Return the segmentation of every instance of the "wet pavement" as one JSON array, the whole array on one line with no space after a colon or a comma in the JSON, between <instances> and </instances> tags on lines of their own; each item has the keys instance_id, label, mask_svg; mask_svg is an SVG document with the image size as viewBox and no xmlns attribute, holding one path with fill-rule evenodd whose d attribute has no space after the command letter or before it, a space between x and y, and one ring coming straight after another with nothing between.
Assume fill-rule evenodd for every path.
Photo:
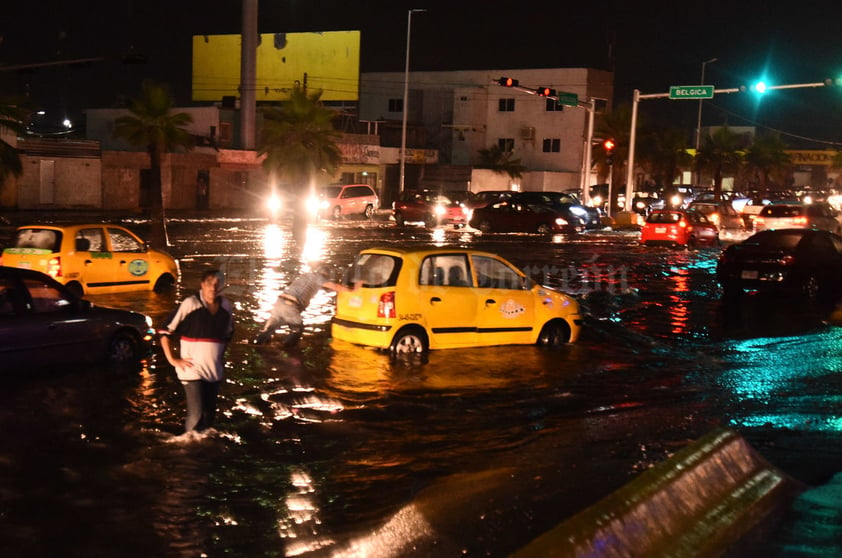
<instances>
[{"instance_id":1,"label":"wet pavement","mask_svg":"<svg viewBox=\"0 0 842 558\"><path fill-rule=\"evenodd\" d=\"M182 280L172 292L92 296L93 302L145 311L159 323L197 286L202 269L213 266L225 269L238 327L228 353L217 430L204 438L180 435L184 398L172 370L160 356L136 375L115 375L99 367L10 376L0 398L3 449L0 453L0 551L3 555L130 556L506 556L716 428L735 428L768 462L809 487L757 555L787 556L840 554L839 473L842 469L839 429L842 320L836 308L806 308L798 302L747 297L736 307L723 307L713 273L719 248L689 251L639 247L633 231L596 231L577 236L489 235L446 229L398 228L388 221L323 223L312 227L303 247L292 240L287 222L271 223L260 217L177 215L170 221L171 252L181 260ZM498 252L543 282L577 295L587 320L579 343L551 351L530 346L434 351L426 361L396 362L382 353L329 340L332 296L321 293L304 315L309 330L298 349L250 345L281 287L300 271L302 259L320 259L341 270L362 247L394 244L460 245ZM35 216L6 214L5 241L14 225ZM142 234L146 225L140 218L119 220Z\"/></svg>"}]
</instances>

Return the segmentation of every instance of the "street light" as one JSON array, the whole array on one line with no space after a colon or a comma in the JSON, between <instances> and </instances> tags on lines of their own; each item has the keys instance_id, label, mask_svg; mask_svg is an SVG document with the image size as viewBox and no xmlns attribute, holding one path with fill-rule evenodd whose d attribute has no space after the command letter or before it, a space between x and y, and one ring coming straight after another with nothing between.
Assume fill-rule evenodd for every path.
<instances>
[{"instance_id":1,"label":"street light","mask_svg":"<svg viewBox=\"0 0 842 558\"><path fill-rule=\"evenodd\" d=\"M700 146L702 114L702 108L703 100L700 98L698 105L698 110L697 125L695 141L695 149L697 156ZM713 58L702 62L700 85L705 85L705 69L707 64L715 62L719 59L717 58ZM700 181L700 171L696 170L696 185L698 185Z\"/></svg>"},{"instance_id":2,"label":"street light","mask_svg":"<svg viewBox=\"0 0 842 558\"><path fill-rule=\"evenodd\" d=\"M405 70L402 115L402 128L400 158L400 192L403 193L405 186L405 161L408 107L409 79L410 51L411 22L413 13L419 13L426 12L426 9L409 9L408 13L406 39L406 47Z\"/></svg>"}]
</instances>

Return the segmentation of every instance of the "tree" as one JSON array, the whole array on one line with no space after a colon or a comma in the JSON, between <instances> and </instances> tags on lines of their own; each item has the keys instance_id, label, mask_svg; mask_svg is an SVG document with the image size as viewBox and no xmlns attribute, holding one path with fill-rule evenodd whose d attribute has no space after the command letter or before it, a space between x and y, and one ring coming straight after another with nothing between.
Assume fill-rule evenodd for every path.
<instances>
[{"instance_id":1,"label":"tree","mask_svg":"<svg viewBox=\"0 0 842 558\"><path fill-rule=\"evenodd\" d=\"M12 99L4 99L0 101L0 131L8 131L20 136L24 135L26 131L25 129L26 111L18 102ZM0 181L11 175L18 177L22 175L23 171L22 163L17 149L13 146L0 138Z\"/></svg>"},{"instance_id":2,"label":"tree","mask_svg":"<svg viewBox=\"0 0 842 558\"><path fill-rule=\"evenodd\" d=\"M792 163L790 155L785 152L786 147L778 133L755 136L751 144L747 149L744 156L745 169L752 178L757 178L756 182L762 189L767 190L772 186L771 179L778 185L783 185L791 167Z\"/></svg>"},{"instance_id":3,"label":"tree","mask_svg":"<svg viewBox=\"0 0 842 558\"><path fill-rule=\"evenodd\" d=\"M521 162L521 158L514 158L512 152L503 152L498 145L492 145L491 147L479 150L480 160L476 168L488 169L498 174L507 174L513 179L521 178L526 168Z\"/></svg>"},{"instance_id":4,"label":"tree","mask_svg":"<svg viewBox=\"0 0 842 558\"><path fill-rule=\"evenodd\" d=\"M270 107L263 111L264 120L259 145L259 153L266 155L263 165L269 175L278 177L292 196L300 201L315 185L320 178L332 177L341 163L342 155L336 141L342 135L332 126L336 113L324 106L320 100L322 91L309 93L297 85L280 107ZM296 210L293 219L293 237L298 240L303 240L307 223L305 211Z\"/></svg>"},{"instance_id":5,"label":"tree","mask_svg":"<svg viewBox=\"0 0 842 558\"><path fill-rule=\"evenodd\" d=\"M710 172L714 179L714 201L721 201L723 175L726 172L735 172L739 170L742 160L743 139L741 135L733 133L727 126L722 126L706 137L697 154L695 163L698 170L704 170Z\"/></svg>"},{"instance_id":6,"label":"tree","mask_svg":"<svg viewBox=\"0 0 842 558\"><path fill-rule=\"evenodd\" d=\"M639 145L639 160L641 165L648 170L655 183L663 187L669 187L679 176L682 168L692 165L693 157L687 150L689 146L687 140L688 135L685 130L671 129L665 129L660 131L642 134L642 140Z\"/></svg>"},{"instance_id":7,"label":"tree","mask_svg":"<svg viewBox=\"0 0 842 558\"><path fill-rule=\"evenodd\" d=\"M193 122L192 116L186 113L172 113L174 102L166 86L146 79L142 84L141 96L131 100L128 109L130 114L116 119L114 134L133 145L145 147L149 155L152 174L150 188L150 242L153 246L164 247L169 245L166 228L161 175L161 163L163 154L181 148L189 151L194 145L193 138L184 127Z\"/></svg>"}]
</instances>

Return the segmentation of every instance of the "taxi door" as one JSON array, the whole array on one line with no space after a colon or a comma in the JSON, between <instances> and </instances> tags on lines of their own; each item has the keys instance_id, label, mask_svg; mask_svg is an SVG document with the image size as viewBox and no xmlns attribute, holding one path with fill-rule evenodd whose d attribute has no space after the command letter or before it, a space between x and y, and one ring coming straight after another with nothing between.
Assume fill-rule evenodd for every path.
<instances>
[{"instance_id":1,"label":"taxi door","mask_svg":"<svg viewBox=\"0 0 842 558\"><path fill-rule=\"evenodd\" d=\"M66 264L67 268L65 275L65 281L77 280L85 284L86 291L93 289L93 293L102 292L102 287L109 285L118 268L114 262L106 241L103 227L90 227L77 230L73 241L75 254Z\"/></svg>"},{"instance_id":2,"label":"taxi door","mask_svg":"<svg viewBox=\"0 0 842 558\"><path fill-rule=\"evenodd\" d=\"M418 282L418 300L419 308L425 319L430 339L430 347L435 349L442 348L467 347L476 346L477 296L475 290L471 287L466 255L462 254L438 254L426 257L420 267Z\"/></svg>"},{"instance_id":3,"label":"taxi door","mask_svg":"<svg viewBox=\"0 0 842 558\"><path fill-rule=\"evenodd\" d=\"M471 260L476 278L477 310L477 345L528 344L534 334L535 322L534 295L526 286L523 277L512 267L505 262L491 257L474 255Z\"/></svg>"}]
</instances>

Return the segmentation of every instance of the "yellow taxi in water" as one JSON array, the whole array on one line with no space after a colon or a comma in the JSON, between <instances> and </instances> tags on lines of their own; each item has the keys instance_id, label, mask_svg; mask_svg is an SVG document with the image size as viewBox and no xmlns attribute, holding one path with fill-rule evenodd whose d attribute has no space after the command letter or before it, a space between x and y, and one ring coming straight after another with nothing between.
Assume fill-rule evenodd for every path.
<instances>
[{"instance_id":1,"label":"yellow taxi in water","mask_svg":"<svg viewBox=\"0 0 842 558\"><path fill-rule=\"evenodd\" d=\"M16 230L13 246L4 249L0 261L5 266L36 270L49 275L78 295L110 293L141 290L161 290L172 286L179 278L179 266L177 261L167 253L149 248L147 244L127 228L112 224L90 224L56 225L24 225Z\"/></svg>"},{"instance_id":2,"label":"yellow taxi in water","mask_svg":"<svg viewBox=\"0 0 842 558\"><path fill-rule=\"evenodd\" d=\"M537 284L520 270L500 256L476 250L448 248L371 248L359 253L344 279L345 284L356 288L337 294L336 311L332 324L332 338L356 344L391 350L395 353L423 352L435 349L517 344L559 345L577 341L583 319L578 302L569 295Z\"/></svg>"}]
</instances>

